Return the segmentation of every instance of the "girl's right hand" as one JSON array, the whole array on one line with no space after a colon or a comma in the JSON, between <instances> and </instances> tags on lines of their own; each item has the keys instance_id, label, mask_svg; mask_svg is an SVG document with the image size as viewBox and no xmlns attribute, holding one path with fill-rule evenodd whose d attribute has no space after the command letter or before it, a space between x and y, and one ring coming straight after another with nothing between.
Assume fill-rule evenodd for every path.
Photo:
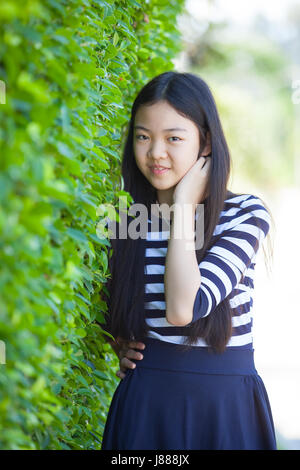
<instances>
[{"instance_id":1,"label":"girl's right hand","mask_svg":"<svg viewBox=\"0 0 300 470\"><path fill-rule=\"evenodd\" d=\"M122 379L126 376L126 371L128 368L133 369L136 367L136 364L129 359L134 359L143 360L143 354L131 348L142 349L142 350L146 347L144 343L140 342L132 341L122 341L118 356L119 358L120 369L116 373L117 376Z\"/></svg>"}]
</instances>

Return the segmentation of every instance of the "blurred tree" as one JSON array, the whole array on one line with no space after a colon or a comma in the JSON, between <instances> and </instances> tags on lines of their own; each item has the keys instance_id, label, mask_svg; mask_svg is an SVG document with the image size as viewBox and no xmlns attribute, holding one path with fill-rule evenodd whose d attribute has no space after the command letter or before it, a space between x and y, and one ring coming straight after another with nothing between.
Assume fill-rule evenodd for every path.
<instances>
[{"instance_id":1,"label":"blurred tree","mask_svg":"<svg viewBox=\"0 0 300 470\"><path fill-rule=\"evenodd\" d=\"M248 29L242 30L232 23L216 20L213 11L214 1L203 2L203 17L197 20L187 10L180 23L183 34L187 68L207 81L215 96L232 157L235 189L241 190L241 185L251 188L255 186L271 190L283 185L293 184L295 180L295 125L290 72L294 58L293 54L285 54L286 44L282 43L284 35L276 35L276 30L267 18L261 15L257 16ZM288 46L292 52L294 42ZM295 27L300 35L300 28Z\"/></svg>"}]
</instances>

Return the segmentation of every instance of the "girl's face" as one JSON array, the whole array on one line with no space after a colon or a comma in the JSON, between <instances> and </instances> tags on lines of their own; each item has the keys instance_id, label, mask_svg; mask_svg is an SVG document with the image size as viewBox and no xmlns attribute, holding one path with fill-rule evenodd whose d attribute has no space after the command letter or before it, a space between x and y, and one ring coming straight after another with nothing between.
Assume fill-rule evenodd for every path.
<instances>
[{"instance_id":1,"label":"girl's face","mask_svg":"<svg viewBox=\"0 0 300 470\"><path fill-rule=\"evenodd\" d=\"M153 187L157 189L157 194L159 203L167 203L172 206L172 195L176 185L183 177L196 161L198 157L200 146L200 133L195 123L189 119L181 115L170 105L165 101L160 101L150 106L140 106L136 114L134 125L134 142L133 140L134 153L137 166ZM161 166L167 169L157 172L152 168L156 166ZM209 153L206 148L202 153Z\"/></svg>"}]
</instances>

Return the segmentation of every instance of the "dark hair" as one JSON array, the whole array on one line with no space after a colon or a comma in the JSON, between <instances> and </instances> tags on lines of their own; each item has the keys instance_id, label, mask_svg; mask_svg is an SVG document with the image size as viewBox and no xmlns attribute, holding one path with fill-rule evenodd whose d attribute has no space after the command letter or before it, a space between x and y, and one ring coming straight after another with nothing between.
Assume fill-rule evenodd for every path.
<instances>
[{"instance_id":1,"label":"dark hair","mask_svg":"<svg viewBox=\"0 0 300 470\"><path fill-rule=\"evenodd\" d=\"M206 252L216 241L218 237L212 236L226 199L238 195L227 190L227 186L231 167L230 154L224 135L215 102L211 92L204 80L194 74L169 71L156 76L141 89L133 103L122 158L122 176L124 183L124 190L130 193L135 203L143 203L151 214L151 204L155 204L157 199L156 190L140 171L135 160L133 148L134 122L137 110L142 105L150 105L164 99L178 112L193 121L198 127L201 138L200 155L205 147L209 130L211 140L211 163L210 178L208 182L208 195L204 201L204 245L200 250L196 250L198 265ZM109 268L111 276L107 284L107 292L110 296L107 300L106 329L116 338L120 337L129 340L144 341L150 328L145 321L144 295L145 239L139 238L135 240L128 237L124 239L111 239L112 255L109 260ZM200 336L216 352L223 352L232 333L232 313L227 296L207 317L200 319L185 327L187 339L185 343L189 348ZM238 203L230 205L238 207Z\"/></svg>"}]
</instances>

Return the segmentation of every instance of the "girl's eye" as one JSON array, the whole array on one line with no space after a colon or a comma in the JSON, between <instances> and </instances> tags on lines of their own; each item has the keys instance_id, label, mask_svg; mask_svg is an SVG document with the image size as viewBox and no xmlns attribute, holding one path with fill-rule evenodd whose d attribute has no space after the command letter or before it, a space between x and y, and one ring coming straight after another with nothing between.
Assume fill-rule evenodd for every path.
<instances>
[{"instance_id":1,"label":"girl's eye","mask_svg":"<svg viewBox=\"0 0 300 470\"><path fill-rule=\"evenodd\" d=\"M147 136L140 134L138 135L136 135L136 139L139 140L146 140L144 139L139 139L139 137L144 137L148 138ZM183 140L178 137L174 136L173 136L169 138L172 139L174 139Z\"/></svg>"},{"instance_id":2,"label":"girl's eye","mask_svg":"<svg viewBox=\"0 0 300 470\"><path fill-rule=\"evenodd\" d=\"M136 135L137 140L145 140L143 139L139 139L139 137L148 137L144 135L139 134L141 135Z\"/></svg>"}]
</instances>

